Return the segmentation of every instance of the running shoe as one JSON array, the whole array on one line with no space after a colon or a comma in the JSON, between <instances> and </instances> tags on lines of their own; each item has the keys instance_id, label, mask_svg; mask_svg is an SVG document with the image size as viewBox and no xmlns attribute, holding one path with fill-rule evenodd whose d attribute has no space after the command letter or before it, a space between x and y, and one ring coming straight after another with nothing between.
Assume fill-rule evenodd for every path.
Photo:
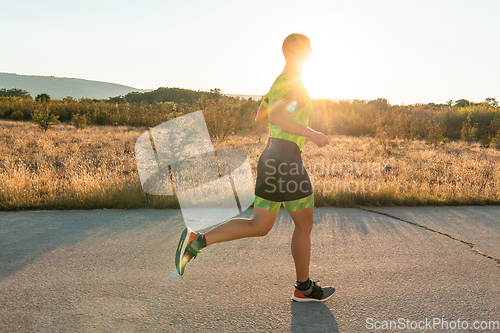
<instances>
[{"instance_id":1,"label":"running shoe","mask_svg":"<svg viewBox=\"0 0 500 333\"><path fill-rule=\"evenodd\" d=\"M186 265L191 259L196 257L200 250L193 246L193 242L200 234L193 231L188 227L184 229L184 230L181 236L176 253L175 262L176 267L178 274L182 276Z\"/></svg>"},{"instance_id":2,"label":"running shoe","mask_svg":"<svg viewBox=\"0 0 500 333\"><path fill-rule=\"evenodd\" d=\"M297 285L295 287L295 291L292 297L292 300L298 302L323 302L331 298L336 289L332 287L320 287L315 281L311 281L311 285L309 289L304 291L299 290Z\"/></svg>"}]
</instances>

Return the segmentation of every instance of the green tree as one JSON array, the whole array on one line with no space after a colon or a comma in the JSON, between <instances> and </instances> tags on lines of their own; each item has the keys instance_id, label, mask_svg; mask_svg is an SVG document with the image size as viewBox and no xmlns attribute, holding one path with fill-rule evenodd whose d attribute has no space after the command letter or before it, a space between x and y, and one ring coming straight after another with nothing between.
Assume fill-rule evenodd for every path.
<instances>
[{"instance_id":1,"label":"green tree","mask_svg":"<svg viewBox=\"0 0 500 333\"><path fill-rule=\"evenodd\" d=\"M498 100L497 102L495 98L487 97L489 98L486 98L485 102L486 102L495 107L499 106L498 105Z\"/></svg>"},{"instance_id":2,"label":"green tree","mask_svg":"<svg viewBox=\"0 0 500 333\"><path fill-rule=\"evenodd\" d=\"M44 93L40 93L42 94L38 94L35 98L35 101L43 103L46 103L50 101L51 99L51 98L48 94Z\"/></svg>"},{"instance_id":3,"label":"green tree","mask_svg":"<svg viewBox=\"0 0 500 333\"><path fill-rule=\"evenodd\" d=\"M455 102L455 106L460 107L465 107L470 105L470 102L468 100L464 99L460 99Z\"/></svg>"},{"instance_id":4,"label":"green tree","mask_svg":"<svg viewBox=\"0 0 500 333\"><path fill-rule=\"evenodd\" d=\"M72 115L72 123L75 128L80 129L81 129L85 128L88 122L88 119L86 114L82 114L76 113Z\"/></svg>"},{"instance_id":5,"label":"green tree","mask_svg":"<svg viewBox=\"0 0 500 333\"><path fill-rule=\"evenodd\" d=\"M220 89L219 88L215 88L210 90L210 95L215 98L217 99L221 97Z\"/></svg>"},{"instance_id":6,"label":"green tree","mask_svg":"<svg viewBox=\"0 0 500 333\"><path fill-rule=\"evenodd\" d=\"M34 123L38 124L41 130L46 131L54 125L59 123L59 116L52 114L49 106L45 105L40 108L37 108L32 111L31 115Z\"/></svg>"},{"instance_id":7,"label":"green tree","mask_svg":"<svg viewBox=\"0 0 500 333\"><path fill-rule=\"evenodd\" d=\"M477 135L478 129L477 123L472 124L470 116L467 117L467 122L462 125L461 136L464 141L468 143L472 143L473 142L477 139Z\"/></svg>"},{"instance_id":8,"label":"green tree","mask_svg":"<svg viewBox=\"0 0 500 333\"><path fill-rule=\"evenodd\" d=\"M10 89L9 89L4 88L0 89L0 97L16 97L27 98L31 99L31 98L30 94L26 91L21 89L14 88Z\"/></svg>"},{"instance_id":9,"label":"green tree","mask_svg":"<svg viewBox=\"0 0 500 333\"><path fill-rule=\"evenodd\" d=\"M11 115L10 118L13 120L22 120L24 117L24 113L20 110L16 110L18 111L14 111Z\"/></svg>"}]
</instances>

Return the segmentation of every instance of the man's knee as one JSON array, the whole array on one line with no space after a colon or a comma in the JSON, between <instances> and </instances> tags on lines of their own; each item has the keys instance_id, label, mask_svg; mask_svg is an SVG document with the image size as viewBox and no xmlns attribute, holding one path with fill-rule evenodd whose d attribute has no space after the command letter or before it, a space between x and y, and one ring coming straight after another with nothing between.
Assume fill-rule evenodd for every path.
<instances>
[{"instance_id":1,"label":"man's knee","mask_svg":"<svg viewBox=\"0 0 500 333\"><path fill-rule=\"evenodd\" d=\"M255 232L255 236L260 237L266 236L272 228L273 224L274 223L269 223L269 221L253 221L253 225Z\"/></svg>"},{"instance_id":2,"label":"man's knee","mask_svg":"<svg viewBox=\"0 0 500 333\"><path fill-rule=\"evenodd\" d=\"M314 221L312 217L310 218L303 218L298 221L295 223L295 227L299 229L300 231L305 232L311 233L313 227Z\"/></svg>"},{"instance_id":3,"label":"man's knee","mask_svg":"<svg viewBox=\"0 0 500 333\"><path fill-rule=\"evenodd\" d=\"M310 232L312 232L312 230L314 222L312 218L307 220L306 220L303 225L302 227L305 231Z\"/></svg>"}]
</instances>

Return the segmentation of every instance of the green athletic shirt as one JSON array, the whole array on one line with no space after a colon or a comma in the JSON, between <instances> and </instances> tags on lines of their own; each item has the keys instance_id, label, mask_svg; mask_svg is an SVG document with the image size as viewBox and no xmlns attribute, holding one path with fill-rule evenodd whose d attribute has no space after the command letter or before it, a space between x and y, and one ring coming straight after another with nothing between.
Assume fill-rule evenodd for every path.
<instances>
[{"instance_id":1,"label":"green athletic shirt","mask_svg":"<svg viewBox=\"0 0 500 333\"><path fill-rule=\"evenodd\" d=\"M312 107L311 101L306 90L301 81L300 76L288 73L278 76L278 77L273 84L269 92L264 98L262 105L267 108L270 113L269 107L274 99L282 99L288 103L288 114L296 121L304 126L308 126L308 122ZM305 137L285 132L270 123L269 124L269 137L279 138L295 142L299 147L301 151L305 143Z\"/></svg>"}]
</instances>

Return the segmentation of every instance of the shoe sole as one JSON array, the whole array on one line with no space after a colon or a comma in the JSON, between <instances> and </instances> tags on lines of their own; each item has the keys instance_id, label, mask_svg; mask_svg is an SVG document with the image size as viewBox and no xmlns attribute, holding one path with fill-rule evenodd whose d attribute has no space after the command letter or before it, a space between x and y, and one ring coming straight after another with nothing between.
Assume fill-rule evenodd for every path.
<instances>
[{"instance_id":1,"label":"shoe sole","mask_svg":"<svg viewBox=\"0 0 500 333\"><path fill-rule=\"evenodd\" d=\"M302 298L297 297L294 295L292 296L292 300L296 302L324 302L328 300L334 295L335 291L334 287L331 295L325 298L321 299L309 298L310 297Z\"/></svg>"},{"instance_id":2,"label":"shoe sole","mask_svg":"<svg viewBox=\"0 0 500 333\"><path fill-rule=\"evenodd\" d=\"M177 249L176 253L175 262L176 267L178 274L182 276L184 271L182 269L181 271L180 263L185 252L186 248L188 244L189 238L188 236L190 236L192 231L187 227L186 227L181 235Z\"/></svg>"}]
</instances>

